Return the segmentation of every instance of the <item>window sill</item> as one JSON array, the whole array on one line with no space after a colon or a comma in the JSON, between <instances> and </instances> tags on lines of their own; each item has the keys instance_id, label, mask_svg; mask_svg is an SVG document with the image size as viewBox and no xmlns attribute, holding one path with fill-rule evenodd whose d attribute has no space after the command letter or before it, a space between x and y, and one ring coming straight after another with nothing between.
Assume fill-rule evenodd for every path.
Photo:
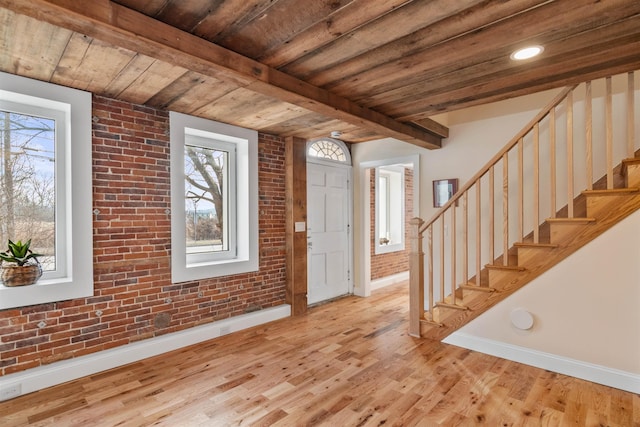
<instances>
[{"instance_id":1,"label":"window sill","mask_svg":"<svg viewBox=\"0 0 640 427\"><path fill-rule=\"evenodd\" d=\"M89 297L93 295L93 284L91 280L84 284L78 284L69 279L51 279L49 280L40 280L36 283L32 285L15 287L6 287L0 283L0 310L54 302L78 298Z\"/></svg>"},{"instance_id":2,"label":"window sill","mask_svg":"<svg viewBox=\"0 0 640 427\"><path fill-rule=\"evenodd\" d=\"M172 283L180 283L184 282L211 278L245 273L254 272L259 270L258 261L257 256L249 259L240 259L224 260L212 262L192 264L188 264L185 269L174 269L172 276Z\"/></svg>"},{"instance_id":3,"label":"window sill","mask_svg":"<svg viewBox=\"0 0 640 427\"><path fill-rule=\"evenodd\" d=\"M397 243L399 244L395 244L376 246L375 249L375 255L403 251L405 250L405 246L404 243Z\"/></svg>"}]
</instances>

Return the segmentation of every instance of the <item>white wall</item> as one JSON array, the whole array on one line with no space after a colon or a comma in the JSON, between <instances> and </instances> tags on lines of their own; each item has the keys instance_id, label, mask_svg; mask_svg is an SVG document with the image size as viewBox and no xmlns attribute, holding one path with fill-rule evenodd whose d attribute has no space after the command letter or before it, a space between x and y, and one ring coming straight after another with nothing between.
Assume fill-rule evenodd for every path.
<instances>
[{"instance_id":1,"label":"white wall","mask_svg":"<svg viewBox=\"0 0 640 427\"><path fill-rule=\"evenodd\" d=\"M547 103L552 99L557 91L548 91L533 96L517 98L480 107L475 107L447 114L450 132L449 138L443 140L443 148L435 150L427 150L395 139L389 138L352 145L352 157L354 166L358 168L362 163L416 154L420 154L420 178L423 197L421 198L420 209L423 219L428 219L438 210L432 207L432 181L439 179L458 178L461 185L474 175L498 151ZM361 183L355 182L355 189Z\"/></svg>"},{"instance_id":2,"label":"white wall","mask_svg":"<svg viewBox=\"0 0 640 427\"><path fill-rule=\"evenodd\" d=\"M450 336L444 341L518 361L524 361L553 371L565 373L604 383L613 377L626 375L634 388L609 381L609 385L640 392L640 276L640 210L582 248L552 269L548 271ZM530 330L519 330L510 323L511 312L519 307L533 314L534 324ZM603 369L619 371L603 380L589 376ZM569 365L582 367L581 372L565 371ZM543 355L555 355L550 358Z\"/></svg>"}]
</instances>

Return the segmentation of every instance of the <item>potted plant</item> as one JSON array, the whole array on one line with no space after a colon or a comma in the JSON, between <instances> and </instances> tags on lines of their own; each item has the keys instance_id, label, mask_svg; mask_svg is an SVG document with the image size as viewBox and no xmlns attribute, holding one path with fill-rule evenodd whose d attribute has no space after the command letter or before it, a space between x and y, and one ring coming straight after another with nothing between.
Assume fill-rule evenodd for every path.
<instances>
[{"instance_id":1,"label":"potted plant","mask_svg":"<svg viewBox=\"0 0 640 427\"><path fill-rule=\"evenodd\" d=\"M41 254L36 254L30 249L31 239L23 243L19 240L16 242L8 241L8 248L5 252L0 252L0 258L2 267L0 277L4 285L10 287L34 284L42 276L42 268L37 258Z\"/></svg>"}]
</instances>

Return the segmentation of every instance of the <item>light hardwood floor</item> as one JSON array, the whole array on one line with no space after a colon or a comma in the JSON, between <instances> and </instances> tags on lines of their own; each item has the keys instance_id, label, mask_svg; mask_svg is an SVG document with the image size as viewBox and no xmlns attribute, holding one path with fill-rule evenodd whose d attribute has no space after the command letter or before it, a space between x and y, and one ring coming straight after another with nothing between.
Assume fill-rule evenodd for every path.
<instances>
[{"instance_id":1,"label":"light hardwood floor","mask_svg":"<svg viewBox=\"0 0 640 427\"><path fill-rule=\"evenodd\" d=\"M301 426L316 425L339 426L461 426L473 425L504 426L640 426L640 396L433 341L413 339L407 335L408 284L400 284L377 291L369 299L350 297L310 309L307 315L254 328L28 395L0 404L0 425L5 427L22 425L57 426L239 426Z\"/></svg>"}]
</instances>

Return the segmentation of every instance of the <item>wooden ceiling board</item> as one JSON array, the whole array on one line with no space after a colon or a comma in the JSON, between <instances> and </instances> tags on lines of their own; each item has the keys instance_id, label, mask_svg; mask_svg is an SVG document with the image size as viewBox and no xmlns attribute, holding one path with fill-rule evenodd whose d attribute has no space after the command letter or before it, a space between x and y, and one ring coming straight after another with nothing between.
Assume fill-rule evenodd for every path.
<instances>
[{"instance_id":1,"label":"wooden ceiling board","mask_svg":"<svg viewBox=\"0 0 640 427\"><path fill-rule=\"evenodd\" d=\"M168 0L162 9L153 15L149 15L157 19L181 30L189 32L198 24L211 13L215 11L225 0Z\"/></svg>"},{"instance_id":2,"label":"wooden ceiling board","mask_svg":"<svg viewBox=\"0 0 640 427\"><path fill-rule=\"evenodd\" d=\"M192 32L196 35L214 43L218 43L225 38L240 31L247 24L265 14L268 10L277 0L224 0L215 11L203 19L199 24L195 26Z\"/></svg>"},{"instance_id":3,"label":"wooden ceiling board","mask_svg":"<svg viewBox=\"0 0 640 427\"><path fill-rule=\"evenodd\" d=\"M0 9L0 70L40 80L50 81L58 63L73 32L48 24L40 24L33 19L4 9ZM24 37L23 34L29 34L29 37ZM37 39L37 43L32 42Z\"/></svg>"},{"instance_id":4,"label":"wooden ceiling board","mask_svg":"<svg viewBox=\"0 0 640 427\"><path fill-rule=\"evenodd\" d=\"M471 7L461 14L451 16L415 32L386 44L382 44L365 54L343 61L336 67L317 69L307 80L313 84L323 86L343 80L374 68L412 55L439 44L443 43L507 18L528 9L538 6L547 0L511 0L507 2L500 0L489 0Z\"/></svg>"},{"instance_id":5,"label":"wooden ceiling board","mask_svg":"<svg viewBox=\"0 0 640 427\"><path fill-rule=\"evenodd\" d=\"M198 116L215 117L218 121L229 122L231 120L236 124L240 125L248 117L252 117L256 116L265 109L271 108L276 104L281 105L283 104L270 97L264 96L243 88L238 88L220 97L213 102L203 106L195 112ZM260 130L259 126L253 128Z\"/></svg>"},{"instance_id":6,"label":"wooden ceiling board","mask_svg":"<svg viewBox=\"0 0 640 427\"><path fill-rule=\"evenodd\" d=\"M217 41L222 45L229 49L255 59L260 57L264 52L281 46L298 33L324 19L324 17L333 13L350 4L354 0L319 0L309 3L296 0L279 0L270 7L268 12L244 26L241 32L229 35L224 39Z\"/></svg>"},{"instance_id":7,"label":"wooden ceiling board","mask_svg":"<svg viewBox=\"0 0 640 427\"><path fill-rule=\"evenodd\" d=\"M74 32L68 44L52 79L55 83L96 93L104 93L109 84L119 76L121 72L132 60L136 56L135 52L114 46Z\"/></svg>"},{"instance_id":8,"label":"wooden ceiling board","mask_svg":"<svg viewBox=\"0 0 640 427\"><path fill-rule=\"evenodd\" d=\"M265 131L271 127L275 123L280 123L294 121L298 118L310 114L309 111L291 104L286 104L275 102L269 106L251 116L244 117L242 122L243 126L252 128L257 125L256 129L263 131Z\"/></svg>"},{"instance_id":9,"label":"wooden ceiling board","mask_svg":"<svg viewBox=\"0 0 640 427\"><path fill-rule=\"evenodd\" d=\"M194 111L202 106L214 101L235 88L226 87L223 82L217 79L199 74L191 71L188 71L152 97L147 102L147 104L156 108L181 111L186 110Z\"/></svg>"},{"instance_id":10,"label":"wooden ceiling board","mask_svg":"<svg viewBox=\"0 0 640 427\"><path fill-rule=\"evenodd\" d=\"M107 97L113 98L122 99L122 93L127 89L131 87L141 74L143 74L154 63L155 59L145 55L139 54L135 54L131 59L131 60L120 72L118 76L107 85L101 94Z\"/></svg>"},{"instance_id":11,"label":"wooden ceiling board","mask_svg":"<svg viewBox=\"0 0 640 427\"><path fill-rule=\"evenodd\" d=\"M335 121L326 117L311 112L282 121L270 123L268 126L262 128L262 132L272 133L284 136L297 136L299 132L304 132L306 136L310 132L317 135L318 131L313 130L315 126L328 123L335 124L342 128L346 128L348 126L345 122ZM328 133L323 135L324 136L330 135ZM337 127L335 130L340 130Z\"/></svg>"},{"instance_id":12,"label":"wooden ceiling board","mask_svg":"<svg viewBox=\"0 0 640 427\"><path fill-rule=\"evenodd\" d=\"M217 100L208 113L213 113L222 118L236 117L235 122L238 126L250 128L262 131L272 123L278 123L295 119L310 113L309 111L295 105L280 102L270 97L262 96L256 96L256 94L248 90L243 89L239 89L228 95L233 95L233 99L226 99L228 97Z\"/></svg>"},{"instance_id":13,"label":"wooden ceiling board","mask_svg":"<svg viewBox=\"0 0 640 427\"><path fill-rule=\"evenodd\" d=\"M368 130L352 126L344 126L336 120L330 120L325 122L319 123L311 127L308 131L306 138L318 138L329 137L332 131L338 130L342 133L339 139L340 139L354 143L361 142L367 140L384 138L381 134Z\"/></svg>"},{"instance_id":14,"label":"wooden ceiling board","mask_svg":"<svg viewBox=\"0 0 640 427\"><path fill-rule=\"evenodd\" d=\"M158 60L154 60L151 65L132 82L132 84L122 91L119 96L128 101L133 103L144 104L150 99L187 73L187 69Z\"/></svg>"},{"instance_id":15,"label":"wooden ceiling board","mask_svg":"<svg viewBox=\"0 0 640 427\"><path fill-rule=\"evenodd\" d=\"M156 16L166 7L169 0L116 0L115 2L129 8L135 9L144 14L151 17Z\"/></svg>"},{"instance_id":16,"label":"wooden ceiling board","mask_svg":"<svg viewBox=\"0 0 640 427\"><path fill-rule=\"evenodd\" d=\"M305 80L311 81L310 78L320 70L331 67L339 67L340 63L373 50L378 46L388 43L462 11L480 2L480 0L434 0L427 2L417 0L404 5L358 29L341 37L329 45L315 50L281 68L284 72Z\"/></svg>"},{"instance_id":17,"label":"wooden ceiling board","mask_svg":"<svg viewBox=\"0 0 640 427\"><path fill-rule=\"evenodd\" d=\"M305 117L301 117L291 121L282 123L276 128L281 130L283 136L298 136L305 139L310 139L330 137L332 131L340 131L342 134L339 139L353 143L361 142L365 140L378 139L383 137L382 135L355 127L336 120L332 120L328 118L323 119L316 115ZM362 139L366 137L362 134L366 132L368 139Z\"/></svg>"},{"instance_id":18,"label":"wooden ceiling board","mask_svg":"<svg viewBox=\"0 0 640 427\"><path fill-rule=\"evenodd\" d=\"M206 118L207 117L199 112L209 104L214 103L220 98L237 89L237 86L229 84L223 81L218 81L208 76L200 76L205 81L201 86L194 86L181 96L172 100L167 106L167 109Z\"/></svg>"},{"instance_id":19,"label":"wooden ceiling board","mask_svg":"<svg viewBox=\"0 0 640 427\"><path fill-rule=\"evenodd\" d=\"M299 32L284 44L265 50L256 59L275 68L280 68L300 57L327 45L339 38L365 25L371 20L388 13L411 0L377 0L373 2L369 0L354 0L347 5L328 15L323 19Z\"/></svg>"}]
</instances>

